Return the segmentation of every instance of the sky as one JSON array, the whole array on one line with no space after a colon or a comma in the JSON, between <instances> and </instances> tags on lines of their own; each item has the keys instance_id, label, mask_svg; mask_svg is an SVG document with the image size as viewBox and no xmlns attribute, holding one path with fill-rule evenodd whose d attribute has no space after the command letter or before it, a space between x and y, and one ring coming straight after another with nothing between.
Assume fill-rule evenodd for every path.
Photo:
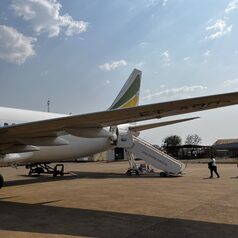
<instances>
[{"instance_id":1,"label":"sky","mask_svg":"<svg viewBox=\"0 0 238 238\"><path fill-rule=\"evenodd\" d=\"M140 97L140 105L221 93L238 91L238 0L103 0L79 0L75 1L61 0L0 0L0 106L43 111L47 111L47 100L50 99L50 112L80 114L104 110L109 107L134 68L142 70L142 81ZM164 138L171 135L180 135L184 142L187 134L198 134L202 139L202 145L210 145L220 138L238 138L237 120L238 116L238 106L224 108L167 118L163 118L162 121L195 116L200 116L197 120L150 130L141 133L141 137L152 143L161 145Z\"/></svg>"}]
</instances>

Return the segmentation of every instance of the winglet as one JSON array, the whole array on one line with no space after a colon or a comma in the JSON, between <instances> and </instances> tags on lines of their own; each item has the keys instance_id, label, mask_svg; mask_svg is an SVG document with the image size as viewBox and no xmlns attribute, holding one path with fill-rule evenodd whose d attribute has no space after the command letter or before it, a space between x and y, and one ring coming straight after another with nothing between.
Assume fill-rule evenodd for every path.
<instances>
[{"instance_id":1,"label":"winglet","mask_svg":"<svg viewBox=\"0 0 238 238\"><path fill-rule=\"evenodd\" d=\"M141 78L142 73L140 70L134 69L128 79L124 85L116 98L108 110L118 109L119 108L127 108L137 106L139 102L139 97Z\"/></svg>"}]
</instances>

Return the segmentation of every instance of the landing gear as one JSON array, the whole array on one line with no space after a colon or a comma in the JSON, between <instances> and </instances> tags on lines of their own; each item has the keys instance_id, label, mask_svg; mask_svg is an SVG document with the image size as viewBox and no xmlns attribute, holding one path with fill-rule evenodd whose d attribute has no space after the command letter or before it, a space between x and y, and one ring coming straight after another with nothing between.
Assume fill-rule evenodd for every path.
<instances>
[{"instance_id":1,"label":"landing gear","mask_svg":"<svg viewBox=\"0 0 238 238\"><path fill-rule=\"evenodd\" d=\"M30 165L26 166L27 169L30 168L30 170L28 174L30 176L34 174L40 175L41 174L51 174L54 176L52 177L57 177L57 175L64 176L64 165L62 164L56 164L54 168L53 168L46 164L36 164L34 165Z\"/></svg>"},{"instance_id":2,"label":"landing gear","mask_svg":"<svg viewBox=\"0 0 238 238\"><path fill-rule=\"evenodd\" d=\"M165 172L160 172L160 177L167 177L169 175Z\"/></svg>"},{"instance_id":3,"label":"landing gear","mask_svg":"<svg viewBox=\"0 0 238 238\"><path fill-rule=\"evenodd\" d=\"M4 183L4 179L2 175L0 173L0 190L2 188Z\"/></svg>"}]
</instances>

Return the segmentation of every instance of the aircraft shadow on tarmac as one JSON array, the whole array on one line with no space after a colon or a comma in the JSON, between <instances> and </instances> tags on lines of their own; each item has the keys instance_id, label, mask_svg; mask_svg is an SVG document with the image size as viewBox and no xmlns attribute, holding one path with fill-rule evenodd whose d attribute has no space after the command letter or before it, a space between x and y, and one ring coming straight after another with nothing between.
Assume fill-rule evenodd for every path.
<instances>
[{"instance_id":1,"label":"aircraft shadow on tarmac","mask_svg":"<svg viewBox=\"0 0 238 238\"><path fill-rule=\"evenodd\" d=\"M160 177L158 173L155 173L138 176L126 176L126 175L122 173L98 172L87 172L71 171L70 173L62 177L61 176L57 177L53 177L48 175L34 176L28 177L30 176L24 175L17 175L20 177L24 177L24 179L20 179L8 181L5 181L4 186L5 187L23 185L38 183L44 183L57 181L66 180L80 179L83 178L92 179L119 178L123 178L121 179L128 178L138 178L136 179L145 178L157 178L164 179L164 177ZM171 177L165 177L168 178L175 178L177 177L175 176ZM176 176L179 177L181 176Z\"/></svg>"},{"instance_id":2,"label":"aircraft shadow on tarmac","mask_svg":"<svg viewBox=\"0 0 238 238\"><path fill-rule=\"evenodd\" d=\"M104 238L109 237L153 237L160 237L173 238L177 237L190 238L199 238L212 236L217 238L226 237L233 238L237 237L238 229L238 225L231 225L189 220L174 218L168 218L143 215L130 214L115 212L91 210L75 208L56 207L51 204L50 206L45 204L54 202L55 201L50 201L43 204L30 204L6 201L7 198L0 198L0 206L1 210L0 223L0 231L8 231L29 232L44 234L66 235L90 237L100 237Z\"/></svg>"},{"instance_id":3,"label":"aircraft shadow on tarmac","mask_svg":"<svg viewBox=\"0 0 238 238\"><path fill-rule=\"evenodd\" d=\"M38 183L44 183L58 181L63 180L67 180L78 179L78 177L74 175L70 175L61 177L43 176L32 176L30 177L26 175L20 175L18 176L25 177L25 179L20 179L16 180L6 181L4 183L4 187L14 186L23 185Z\"/></svg>"}]
</instances>

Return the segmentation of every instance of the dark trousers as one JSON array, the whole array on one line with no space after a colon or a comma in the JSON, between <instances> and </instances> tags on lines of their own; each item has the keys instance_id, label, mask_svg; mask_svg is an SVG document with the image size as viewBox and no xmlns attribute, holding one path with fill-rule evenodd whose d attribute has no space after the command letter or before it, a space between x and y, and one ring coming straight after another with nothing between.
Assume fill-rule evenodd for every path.
<instances>
[{"instance_id":1,"label":"dark trousers","mask_svg":"<svg viewBox=\"0 0 238 238\"><path fill-rule=\"evenodd\" d=\"M213 172L215 172L215 173L219 179L219 177L220 177L217 171L217 167L216 166L212 166L210 169L210 175L211 179L213 176Z\"/></svg>"}]
</instances>

